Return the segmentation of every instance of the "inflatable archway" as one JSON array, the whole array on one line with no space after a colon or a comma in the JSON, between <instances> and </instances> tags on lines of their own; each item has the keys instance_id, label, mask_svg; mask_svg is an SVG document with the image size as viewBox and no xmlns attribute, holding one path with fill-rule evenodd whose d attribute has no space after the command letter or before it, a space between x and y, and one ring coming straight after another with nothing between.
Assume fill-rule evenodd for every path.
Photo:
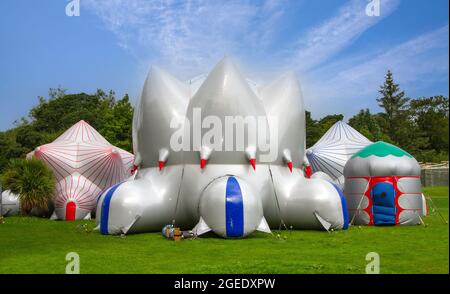
<instances>
[{"instance_id":1,"label":"inflatable archway","mask_svg":"<svg viewBox=\"0 0 450 294\"><path fill-rule=\"evenodd\" d=\"M393 145L380 141L366 147L355 154L347 163L344 170L345 180L345 193L349 209L350 217L355 224L376 225L415 225L421 223L420 217L423 213L420 175L421 171L419 164L409 153Z\"/></svg>"}]
</instances>

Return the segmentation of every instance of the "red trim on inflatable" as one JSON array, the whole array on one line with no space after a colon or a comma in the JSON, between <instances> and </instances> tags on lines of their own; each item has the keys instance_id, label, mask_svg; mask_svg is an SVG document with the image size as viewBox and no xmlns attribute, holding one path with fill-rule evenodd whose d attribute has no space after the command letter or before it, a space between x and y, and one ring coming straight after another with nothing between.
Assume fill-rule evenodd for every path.
<instances>
[{"instance_id":1,"label":"red trim on inflatable","mask_svg":"<svg viewBox=\"0 0 450 294\"><path fill-rule=\"evenodd\" d=\"M287 164L288 167L291 173L292 173L293 169L293 165L292 161L288 161Z\"/></svg>"},{"instance_id":2,"label":"red trim on inflatable","mask_svg":"<svg viewBox=\"0 0 450 294\"><path fill-rule=\"evenodd\" d=\"M132 169L130 170L131 174L134 174L135 171L138 170L138 166L137 165L133 165Z\"/></svg>"},{"instance_id":3,"label":"red trim on inflatable","mask_svg":"<svg viewBox=\"0 0 450 294\"><path fill-rule=\"evenodd\" d=\"M306 178L310 178L312 174L312 169L310 165L309 165L307 166L306 166L304 170L305 176Z\"/></svg>"},{"instance_id":4,"label":"red trim on inflatable","mask_svg":"<svg viewBox=\"0 0 450 294\"><path fill-rule=\"evenodd\" d=\"M372 177L364 176L361 177L357 176L353 176L351 177L346 177L346 179L363 179L367 181L368 182L367 187L363 194L363 196L367 198L368 200L368 206L361 210L368 214L369 216L369 221L368 225L372 225L373 223L373 216L371 211L372 201L372 200L370 196L370 192L372 187L371 182ZM362 195L359 193L350 193L345 195L352 195L357 196ZM357 209L348 209L354 211L359 210Z\"/></svg>"},{"instance_id":5,"label":"red trim on inflatable","mask_svg":"<svg viewBox=\"0 0 450 294\"><path fill-rule=\"evenodd\" d=\"M354 176L350 177L347 177L347 179L366 179L369 183L364 195L368 199L369 203L367 208L361 210L366 212L370 217L369 226L374 224L373 216L371 210L373 203L372 199L370 195L372 189L375 184L382 182L387 182L391 183L394 187L396 195L395 196L395 204L396 210L395 221L396 225L400 225L399 217L402 212L406 210L421 210L419 209L406 209L402 208L399 204L399 198L404 194L417 194L419 193L405 192L401 192L398 187L398 183L399 179L404 178L420 178L420 176L392 176L370 177L362 177ZM426 202L426 212L428 215L428 207ZM355 195L359 195L356 192ZM352 208L348 210L353 210Z\"/></svg>"},{"instance_id":6,"label":"red trim on inflatable","mask_svg":"<svg viewBox=\"0 0 450 294\"><path fill-rule=\"evenodd\" d=\"M65 218L67 221L71 221L75 220L76 210L76 206L75 202L71 201L66 204L66 214Z\"/></svg>"},{"instance_id":7,"label":"red trim on inflatable","mask_svg":"<svg viewBox=\"0 0 450 294\"><path fill-rule=\"evenodd\" d=\"M398 225L400 224L399 220L399 216L401 212L405 210L405 209L402 208L399 203L399 197L404 194L404 193L399 190L398 185L398 179L403 177L394 176L393 179L394 187L396 191L395 204L397 209L396 212L395 219L396 225Z\"/></svg>"},{"instance_id":8,"label":"red trim on inflatable","mask_svg":"<svg viewBox=\"0 0 450 294\"><path fill-rule=\"evenodd\" d=\"M371 208L372 208L373 203L371 195L370 196L371 192L373 186L372 181L373 178L367 177L369 178L364 177L368 182L368 187L364 194L364 195L368 200L368 206L364 209L362 210L365 211L369 216L369 221L368 225L372 225L374 224L374 220Z\"/></svg>"},{"instance_id":9,"label":"red trim on inflatable","mask_svg":"<svg viewBox=\"0 0 450 294\"><path fill-rule=\"evenodd\" d=\"M397 226L399 223L399 215L406 209L402 208L399 204L399 197L406 193L400 191L398 187L398 180L401 178L421 178L417 176L384 176L380 177L347 177L350 178L363 178L369 181L368 187L364 194L369 200L369 204L367 208L362 210L367 212L370 216L370 220L369 225L374 225L373 216L371 210L373 203L371 198L370 193L374 185L381 182L386 182L390 183L394 186L395 192L395 203L396 209L395 222ZM410 194L412 193L407 193Z\"/></svg>"},{"instance_id":10,"label":"red trim on inflatable","mask_svg":"<svg viewBox=\"0 0 450 294\"><path fill-rule=\"evenodd\" d=\"M256 159L253 158L249 160L250 163L253 169L256 170Z\"/></svg>"}]
</instances>

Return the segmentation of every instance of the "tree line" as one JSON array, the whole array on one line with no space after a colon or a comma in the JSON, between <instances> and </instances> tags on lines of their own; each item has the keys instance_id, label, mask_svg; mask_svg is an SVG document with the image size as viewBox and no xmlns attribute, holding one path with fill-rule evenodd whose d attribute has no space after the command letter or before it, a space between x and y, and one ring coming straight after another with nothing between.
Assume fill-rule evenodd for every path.
<instances>
[{"instance_id":1,"label":"tree line","mask_svg":"<svg viewBox=\"0 0 450 294\"><path fill-rule=\"evenodd\" d=\"M387 71L384 82L379 89L379 95L376 100L382 112L372 114L369 109L362 109L355 115L348 120L348 124L372 141L384 141L396 145L412 154L418 161L429 162L438 162L448 160L449 140L449 98L442 96L422 97L412 99L406 96L405 92L401 90L399 84L395 83L392 72ZM311 114L306 112L306 130L307 136L306 143L308 147L312 146L334 123L344 118L342 114L329 115L319 120L312 119Z\"/></svg>"},{"instance_id":2,"label":"tree line","mask_svg":"<svg viewBox=\"0 0 450 294\"><path fill-rule=\"evenodd\" d=\"M81 93L75 94L68 94L64 89L49 89L49 98L39 97L37 105L31 109L28 116L15 122L15 127L0 133L0 174L4 169L10 160L16 158L22 158L36 147L51 142L79 120L83 119L91 125L112 144L128 151L132 151L132 123L133 109L127 94L118 100L113 91L106 92L100 89L92 94ZM349 124L373 142L381 140L397 145L412 154L420 161L438 162L444 160L448 160L449 138L449 104L448 97L438 96L409 99L406 95L394 81L392 72L388 71L386 75L384 84L380 86L377 102L382 111L374 114L368 109L363 109L348 120ZM345 118L342 114L336 114L328 115L318 120L312 118L311 113L306 111L306 146L311 147L336 122Z\"/></svg>"},{"instance_id":3,"label":"tree line","mask_svg":"<svg viewBox=\"0 0 450 294\"><path fill-rule=\"evenodd\" d=\"M132 124L133 108L130 103L128 95L124 95L121 99L116 99L114 91L106 92L99 89L93 94L80 93L76 94L68 94L64 89L49 89L49 98L39 97L37 105L31 109L28 116L15 122L15 127L0 133L0 173L5 169L11 159L23 158L38 146L52 142L65 131L80 120L85 120L112 144L128 151L132 151Z\"/></svg>"}]
</instances>

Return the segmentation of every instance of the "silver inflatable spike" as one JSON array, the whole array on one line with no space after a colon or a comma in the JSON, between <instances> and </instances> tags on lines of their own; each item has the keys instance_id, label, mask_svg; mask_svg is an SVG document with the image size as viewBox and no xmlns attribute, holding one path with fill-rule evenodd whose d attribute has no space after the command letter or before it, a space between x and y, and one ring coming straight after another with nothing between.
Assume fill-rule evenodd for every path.
<instances>
[{"instance_id":1,"label":"silver inflatable spike","mask_svg":"<svg viewBox=\"0 0 450 294\"><path fill-rule=\"evenodd\" d=\"M277 160L271 164L284 165L286 164L282 156L281 151L286 149L290 151L292 156L291 160L294 166L300 166L304 156L304 148L305 134L303 131L305 127L304 103L300 85L294 73L290 72L283 75L268 85L261 89L261 96L264 104L267 117L271 130L278 130L277 138L273 138L273 131L271 134L271 139L278 139L278 148L280 152Z\"/></svg>"}]
</instances>

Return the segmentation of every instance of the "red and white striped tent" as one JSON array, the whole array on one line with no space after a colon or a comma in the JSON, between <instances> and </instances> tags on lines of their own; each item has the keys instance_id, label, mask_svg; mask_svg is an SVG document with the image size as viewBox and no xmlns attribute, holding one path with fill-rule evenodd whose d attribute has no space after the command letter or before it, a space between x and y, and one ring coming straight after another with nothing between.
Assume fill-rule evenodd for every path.
<instances>
[{"instance_id":1,"label":"red and white striped tent","mask_svg":"<svg viewBox=\"0 0 450 294\"><path fill-rule=\"evenodd\" d=\"M133 165L134 156L130 153L112 145L85 121L81 120L70 128L53 142L37 147L32 155L44 161L53 171L57 181L55 201L55 214L58 219L67 220L83 219L95 208L99 194L104 190L124 180L130 176Z\"/></svg>"}]
</instances>

